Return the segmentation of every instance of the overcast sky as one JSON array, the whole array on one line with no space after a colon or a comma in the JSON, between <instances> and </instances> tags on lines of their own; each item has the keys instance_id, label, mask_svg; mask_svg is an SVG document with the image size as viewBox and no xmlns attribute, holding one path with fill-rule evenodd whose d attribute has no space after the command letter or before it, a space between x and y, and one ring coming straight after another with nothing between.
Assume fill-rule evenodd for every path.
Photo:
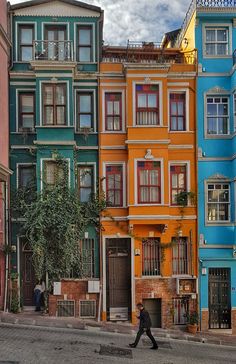
<instances>
[{"instance_id":1,"label":"overcast sky","mask_svg":"<svg viewBox=\"0 0 236 364\"><path fill-rule=\"evenodd\" d=\"M127 40L154 41L159 42L165 32L181 27L182 22L190 4L190 0L85 0L86 3L100 6L104 11L104 16L105 20L104 25L104 38L105 42L113 45L126 44ZM10 0L11 5L25 1L23 0Z\"/></svg>"}]
</instances>

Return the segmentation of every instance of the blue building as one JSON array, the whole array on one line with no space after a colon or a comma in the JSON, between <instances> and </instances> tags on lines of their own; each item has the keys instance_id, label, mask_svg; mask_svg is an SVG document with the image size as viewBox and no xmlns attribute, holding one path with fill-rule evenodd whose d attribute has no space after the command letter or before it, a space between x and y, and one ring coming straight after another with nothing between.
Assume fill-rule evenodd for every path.
<instances>
[{"instance_id":1,"label":"blue building","mask_svg":"<svg viewBox=\"0 0 236 364\"><path fill-rule=\"evenodd\" d=\"M183 24L178 41L184 51L196 48L198 52L197 111L198 178L198 223L199 245L199 299L202 330L215 329L232 329L234 334L236 330L236 239L235 230L236 212L235 207L236 185L236 92L236 70L235 66L236 30L236 0L193 0Z\"/></svg>"},{"instance_id":2,"label":"blue building","mask_svg":"<svg viewBox=\"0 0 236 364\"><path fill-rule=\"evenodd\" d=\"M38 191L43 188L42 177L52 186L55 182L55 175L57 167L56 160L58 154L68 162L68 181L72 187L78 187L81 201L86 202L96 189L98 172L98 125L97 120L98 76L102 45L103 12L101 8L72 0L33 0L10 6L10 15L12 34L12 62L10 70L10 141L11 149L10 164L14 172L11 181L11 189L25 187L30 181L35 180ZM70 298L71 310L71 316L83 316L83 307L92 308L84 314L95 317L99 289L91 296L88 290L88 280L99 282L99 235L93 226L87 228L81 247L88 259L84 262L85 268L84 280L76 280L76 275L63 280L57 295L52 297L50 313L60 315L63 311L65 297ZM18 282L22 307L33 306L33 290L35 282L32 260L32 252L24 236L21 236L19 221L12 221L12 244L16 253L13 257L12 266L18 273Z\"/></svg>"}]
</instances>

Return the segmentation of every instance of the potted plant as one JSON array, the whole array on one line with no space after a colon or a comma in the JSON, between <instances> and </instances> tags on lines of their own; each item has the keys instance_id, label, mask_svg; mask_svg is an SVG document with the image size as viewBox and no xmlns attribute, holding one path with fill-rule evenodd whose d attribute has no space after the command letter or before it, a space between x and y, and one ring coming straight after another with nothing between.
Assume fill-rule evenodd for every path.
<instances>
[{"instance_id":1,"label":"potted plant","mask_svg":"<svg viewBox=\"0 0 236 364\"><path fill-rule=\"evenodd\" d=\"M189 333L196 334L198 328L199 318L198 313L197 311L193 311L187 314L187 330Z\"/></svg>"}]
</instances>

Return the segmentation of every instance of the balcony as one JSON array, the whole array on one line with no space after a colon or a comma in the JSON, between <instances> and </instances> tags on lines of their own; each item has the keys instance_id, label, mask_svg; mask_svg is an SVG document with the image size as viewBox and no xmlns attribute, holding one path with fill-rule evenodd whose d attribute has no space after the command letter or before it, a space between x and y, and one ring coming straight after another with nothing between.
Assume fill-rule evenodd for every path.
<instances>
[{"instance_id":1,"label":"balcony","mask_svg":"<svg viewBox=\"0 0 236 364\"><path fill-rule=\"evenodd\" d=\"M61 62L73 62L73 45L72 41L52 41L45 40L41 41L34 41L33 46L33 61L40 61Z\"/></svg>"},{"instance_id":2,"label":"balcony","mask_svg":"<svg viewBox=\"0 0 236 364\"><path fill-rule=\"evenodd\" d=\"M189 64L196 65L196 51L194 50L190 52L181 53L178 49L168 48L163 49L161 43L148 42L128 41L127 46L104 46L102 52L102 58L103 62L114 63L131 63L154 64L171 64L175 63L182 64Z\"/></svg>"}]
</instances>

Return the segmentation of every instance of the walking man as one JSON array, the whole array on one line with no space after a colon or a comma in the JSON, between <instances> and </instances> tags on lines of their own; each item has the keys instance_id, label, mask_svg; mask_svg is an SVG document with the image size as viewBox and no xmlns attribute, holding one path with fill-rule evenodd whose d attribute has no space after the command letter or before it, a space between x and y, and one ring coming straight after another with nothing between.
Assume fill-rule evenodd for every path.
<instances>
[{"instance_id":1,"label":"walking man","mask_svg":"<svg viewBox=\"0 0 236 364\"><path fill-rule=\"evenodd\" d=\"M133 348L135 348L138 344L141 337L144 333L145 332L152 342L153 346L152 345L151 349L156 350L158 349L158 345L151 332L151 320L148 311L145 310L143 304L138 302L137 307L140 312L140 316L138 317L140 321L139 327L139 331L137 333L136 338L134 343L128 345Z\"/></svg>"}]
</instances>

